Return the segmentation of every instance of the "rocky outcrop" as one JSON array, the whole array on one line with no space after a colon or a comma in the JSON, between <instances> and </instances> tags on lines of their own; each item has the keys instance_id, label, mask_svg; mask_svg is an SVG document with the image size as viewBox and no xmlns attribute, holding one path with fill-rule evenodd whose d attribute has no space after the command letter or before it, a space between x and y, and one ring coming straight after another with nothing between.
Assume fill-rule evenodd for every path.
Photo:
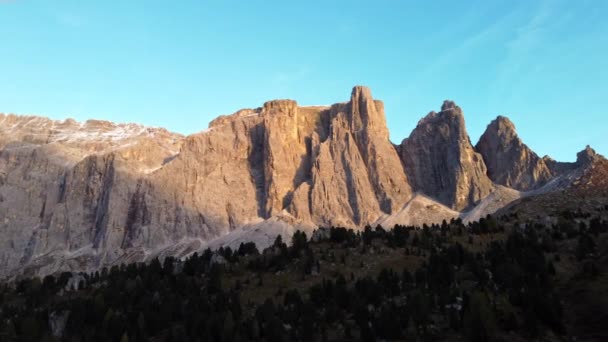
<instances>
[{"instance_id":1,"label":"rocky outcrop","mask_svg":"<svg viewBox=\"0 0 608 342\"><path fill-rule=\"evenodd\" d=\"M383 213L389 214L401 208L413 195L399 159L397 152L389 140L382 102L373 100L370 90L365 87L354 87L349 103L333 105L330 110L330 134L324 142L318 137L313 137L313 164L310 202L313 221L325 224L356 226L373 222Z\"/></svg>"},{"instance_id":2,"label":"rocky outcrop","mask_svg":"<svg viewBox=\"0 0 608 342\"><path fill-rule=\"evenodd\" d=\"M577 153L577 157L576 164L579 167L583 167L588 166L600 161L605 160L605 159L602 155L598 154L595 150L588 145L587 145L584 150L581 151Z\"/></svg>"},{"instance_id":3,"label":"rocky outcrop","mask_svg":"<svg viewBox=\"0 0 608 342\"><path fill-rule=\"evenodd\" d=\"M265 190L264 217L268 218L279 213L291 204L295 190L303 183L310 179L311 159L310 155L312 134L319 127L315 123L321 121L320 116L324 115L323 110L301 110L293 100L276 100L265 103L262 111L264 134L264 180Z\"/></svg>"},{"instance_id":4,"label":"rocky outcrop","mask_svg":"<svg viewBox=\"0 0 608 342\"><path fill-rule=\"evenodd\" d=\"M548 225L555 224L564 212L577 212L590 213L592 217L603 215L608 198L608 160L588 146L577 154L577 160L573 162L557 162L545 156L544 160L552 162L549 167L554 167L560 173L541 188L532 192L534 196L527 196L500 209L496 215L511 215L515 213L521 222L534 218L538 218L539 214L543 215Z\"/></svg>"},{"instance_id":5,"label":"rocky outcrop","mask_svg":"<svg viewBox=\"0 0 608 342\"><path fill-rule=\"evenodd\" d=\"M577 160L575 163L580 171L580 177L573 182L574 188L576 190L584 191L586 195L593 194L600 194L603 196L608 196L608 160L603 156L599 154L589 146L586 146L586 148L577 154Z\"/></svg>"},{"instance_id":6,"label":"rocky outcrop","mask_svg":"<svg viewBox=\"0 0 608 342\"><path fill-rule=\"evenodd\" d=\"M389 214L398 209L411 198L412 192L406 176L402 168L397 151L390 141L384 111L384 106L382 102L373 100L371 92L368 88L359 86L354 88L351 96L351 100L346 107L346 114L351 131L364 160L370 181L382 211Z\"/></svg>"},{"instance_id":7,"label":"rocky outcrop","mask_svg":"<svg viewBox=\"0 0 608 342\"><path fill-rule=\"evenodd\" d=\"M331 132L327 140L317 145L313 164L310 200L311 214L313 221L323 225L358 226L365 223L373 222L380 213L380 208L374 192L364 160L352 133L347 129L348 123L346 116L341 113L333 118L331 125Z\"/></svg>"},{"instance_id":8,"label":"rocky outcrop","mask_svg":"<svg viewBox=\"0 0 608 342\"><path fill-rule=\"evenodd\" d=\"M481 155L474 150L466 130L464 118L461 108L451 101L444 101L440 113L432 112L420 121L409 137L402 142L400 147L402 160L409 179L415 190L430 196L446 206L459 211L469 208L492 192L494 187L492 182L486 175L486 168Z\"/></svg>"},{"instance_id":9,"label":"rocky outcrop","mask_svg":"<svg viewBox=\"0 0 608 342\"><path fill-rule=\"evenodd\" d=\"M477 144L475 148L483 157L489 178L496 183L522 191L529 191L540 187L547 183L554 175L543 159L538 157L530 148L524 144L518 136L513 123L507 118L503 116L499 116L490 123Z\"/></svg>"},{"instance_id":10,"label":"rocky outcrop","mask_svg":"<svg viewBox=\"0 0 608 342\"><path fill-rule=\"evenodd\" d=\"M264 133L265 218L271 217L284 210L299 219L317 224L336 224L354 226L371 222L383 213L390 213L410 198L411 191L396 151L389 140L382 102L373 100L370 90L364 87L355 87L348 102L327 107L298 107L295 101L286 100L272 101L265 104L261 112L264 119Z\"/></svg>"}]
</instances>

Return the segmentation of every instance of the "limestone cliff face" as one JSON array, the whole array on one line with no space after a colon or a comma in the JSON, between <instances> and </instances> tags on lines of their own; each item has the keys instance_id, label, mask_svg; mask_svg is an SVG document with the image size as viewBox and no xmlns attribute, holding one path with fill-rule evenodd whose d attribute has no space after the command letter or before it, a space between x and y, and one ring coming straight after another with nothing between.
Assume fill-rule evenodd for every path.
<instances>
[{"instance_id":1,"label":"limestone cliff face","mask_svg":"<svg viewBox=\"0 0 608 342\"><path fill-rule=\"evenodd\" d=\"M226 233L258 217L262 210L259 199L263 196L264 190L263 147L264 135L262 118L255 112L244 117L221 124L210 125L209 130L185 138L181 151L173 160L153 174L143 180L143 190L149 195L145 196L153 201L152 211L155 215L152 226L161 225L160 233L152 231L155 245L158 241L169 242L182 238L200 238L204 240Z\"/></svg>"},{"instance_id":2,"label":"limestone cliff face","mask_svg":"<svg viewBox=\"0 0 608 342\"><path fill-rule=\"evenodd\" d=\"M292 100L279 100L265 103L262 111L264 132L264 180L265 190L264 217L270 217L279 213L289 205L292 200L295 189L301 184L310 178L311 160L310 156L311 142L311 135L315 127L314 122L319 119L320 113L312 111L307 112L299 109L296 102Z\"/></svg>"},{"instance_id":3,"label":"limestone cliff face","mask_svg":"<svg viewBox=\"0 0 608 342\"><path fill-rule=\"evenodd\" d=\"M351 132L346 127L346 118L342 115L338 115L332 120L331 133L327 140L317 145L312 173L312 183L310 197L311 214L314 221L324 225L358 226L363 223L372 223L380 213L380 208L375 196L365 167L365 163Z\"/></svg>"},{"instance_id":4,"label":"limestone cliff face","mask_svg":"<svg viewBox=\"0 0 608 342\"><path fill-rule=\"evenodd\" d=\"M263 108L265 138L264 142L265 214L269 217L284 210L299 219L321 225L333 224L356 226L373 222L383 213L389 214L396 208L400 208L411 196L411 191L397 153L389 140L382 102L373 100L370 90L364 87L354 87L350 102L334 105L329 108L298 107L294 100L270 101Z\"/></svg>"},{"instance_id":5,"label":"limestone cliff face","mask_svg":"<svg viewBox=\"0 0 608 342\"><path fill-rule=\"evenodd\" d=\"M38 117L22 117L11 115L0 115L0 241L0 275L27 271L32 268L44 274L63 269L97 267L108 261L115 262L126 253L119 248L127 218L126 205L135 187L135 177L146 177L175 156L180 149L182 136L170 133L163 129L147 128L136 125L116 125L108 122L91 120L81 124L71 120L56 122ZM58 259L62 260L61 266L54 263Z\"/></svg>"},{"instance_id":6,"label":"limestone cliff face","mask_svg":"<svg viewBox=\"0 0 608 342\"><path fill-rule=\"evenodd\" d=\"M327 107L299 107L294 100L276 100L267 102L260 108L243 110L213 120L206 131L184 137L163 130L91 120L83 125L71 120L56 122L36 117L2 116L0 132L0 210L4 248L0 252L0 268L3 274L19 269L35 273L49 273L55 270L77 268L78 263L92 269L118 262L142 260L163 250L178 245L183 253L203 246L205 242L246 226L277 218L290 224L297 222L310 226L337 224L357 227L375 222L379 217L402 207L411 196L411 191L397 153L389 140L382 103L372 99L369 89L355 86L349 102Z\"/></svg>"},{"instance_id":7,"label":"limestone cliff face","mask_svg":"<svg viewBox=\"0 0 608 342\"><path fill-rule=\"evenodd\" d=\"M172 255L180 257L206 247L250 238L271 243L274 234L331 225L360 228L368 224L418 224L459 216L464 219L481 217L519 196L519 191L494 185L487 174L506 185L522 189L546 182L546 175L536 167L544 162L551 173L561 176L555 187L576 182L596 185L606 172L586 173L578 170L599 170L606 161L589 148L579 154L577 163L556 163L544 158L540 161L520 143L514 132L504 121L493 124L478 146L484 158L471 147L461 109L449 100L444 103L441 112L428 114L400 146L394 146L390 141L382 102L373 99L369 88L354 87L349 101L328 106L299 106L294 100L273 100L256 109L243 109L212 121L207 130L186 137L161 129L91 120L81 123L70 120L59 122L42 118L0 114L0 278L20 273L41 275L66 270L94 270L104 266ZM484 157L492 167L486 171ZM461 213L479 203L475 210Z\"/></svg>"},{"instance_id":8,"label":"limestone cliff face","mask_svg":"<svg viewBox=\"0 0 608 342\"><path fill-rule=\"evenodd\" d=\"M396 149L390 142L384 111L384 106L382 102L373 100L369 89L365 87L355 87L352 92L351 99L346 108L346 113L350 126L350 131L354 133L354 137L360 150L367 169L369 178L379 204L382 211L389 214L401 208L412 196L412 191L399 159Z\"/></svg>"},{"instance_id":9,"label":"limestone cliff face","mask_svg":"<svg viewBox=\"0 0 608 342\"><path fill-rule=\"evenodd\" d=\"M489 124L476 146L476 150L482 155L486 165L490 179L496 183L522 191L526 191L538 188L548 182L554 175L546 164L544 159L539 158L534 152L525 145L517 135L514 124L507 118L503 116L499 116Z\"/></svg>"},{"instance_id":10,"label":"limestone cliff face","mask_svg":"<svg viewBox=\"0 0 608 342\"><path fill-rule=\"evenodd\" d=\"M491 193L494 187L492 182L486 175L486 168L481 155L474 150L466 130L462 110L451 101L445 101L439 113L432 112L420 121L410 136L401 143L401 156L410 181L415 189L437 200L441 203L455 210L462 210L470 207Z\"/></svg>"}]
</instances>

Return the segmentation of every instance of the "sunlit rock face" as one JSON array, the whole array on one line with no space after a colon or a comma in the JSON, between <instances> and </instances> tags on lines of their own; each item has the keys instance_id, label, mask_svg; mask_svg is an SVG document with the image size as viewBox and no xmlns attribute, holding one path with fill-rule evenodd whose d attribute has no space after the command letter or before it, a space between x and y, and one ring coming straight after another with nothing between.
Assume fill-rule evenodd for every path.
<instances>
[{"instance_id":1,"label":"sunlit rock face","mask_svg":"<svg viewBox=\"0 0 608 342\"><path fill-rule=\"evenodd\" d=\"M415 190L428 195L436 199L441 203L455 210L469 209L494 190L494 185L487 175L487 170L481 155L474 150L466 130L464 118L461 108L451 101L444 101L440 113L432 112L422 119L409 137L402 142L400 147L402 159L409 178Z\"/></svg>"},{"instance_id":2,"label":"sunlit rock face","mask_svg":"<svg viewBox=\"0 0 608 342\"><path fill-rule=\"evenodd\" d=\"M519 191L543 186L535 191L552 191L571 184L604 159L589 148L580 153L578 163L558 163L546 158L540 159L522 144L507 121L493 122L475 150L467 134L462 110L451 101L445 101L439 113L432 112L420 121L410 136L397 146L390 143L383 103L374 99L368 87L356 86L347 102L326 106L301 106L294 100L272 100L255 109L245 109L212 120L207 130L186 137L162 129L92 120L82 123L69 120L58 122L39 117L0 115L0 278L18 274L41 275L67 270L91 271L109 265L139 261L171 255L181 257L202 249L253 240L263 249L279 233L288 236L298 229L310 232L320 226L340 225L359 229L366 225L423 224L459 217L466 221L482 217L523 196ZM602 177L589 178L589 185Z\"/></svg>"},{"instance_id":3,"label":"sunlit rock face","mask_svg":"<svg viewBox=\"0 0 608 342\"><path fill-rule=\"evenodd\" d=\"M476 150L481 154L488 169L488 175L493 182L522 191L529 191L540 187L546 184L554 175L547 165L544 159L540 158L529 148L521 141L516 132L514 124L507 118L503 116L499 116L489 124L476 146Z\"/></svg>"},{"instance_id":4,"label":"sunlit rock face","mask_svg":"<svg viewBox=\"0 0 608 342\"><path fill-rule=\"evenodd\" d=\"M114 261L124 253L120 249L122 235L116 232L125 232L128 204L137 187L138 179L150 176L179 153L183 137L162 129L148 128L137 125L118 125L108 122L91 120L81 124L71 120L56 122L44 118L7 115L0 116L0 274L28 271L28 266L45 273L56 271L56 260L62 260L62 269L96 266L107 260Z\"/></svg>"},{"instance_id":5,"label":"sunlit rock face","mask_svg":"<svg viewBox=\"0 0 608 342\"><path fill-rule=\"evenodd\" d=\"M2 115L0 133L0 203L2 246L0 253L0 273L11 274L18 270L33 273L48 273L63 269L92 269L119 262L142 260L163 253L188 252L202 247L209 241L243 227L278 219L308 229L321 225L337 224L357 227L375 222L378 218L402 207L412 194L396 150L389 141L382 103L372 99L370 89L355 86L349 102L328 106L300 107L294 100L276 100L267 102L260 108L243 110L213 120L205 131L185 137L160 129L91 120L83 124L70 120L55 122L44 118Z\"/></svg>"},{"instance_id":6,"label":"sunlit rock face","mask_svg":"<svg viewBox=\"0 0 608 342\"><path fill-rule=\"evenodd\" d=\"M389 214L401 208L413 194L394 146L389 142L382 102L373 100L370 90L364 87L355 87L352 92L350 102L333 105L329 110L329 121L328 134L325 138L316 134L313 138L313 162L310 201L312 217L315 223L354 226L359 226L372 223L382 214Z\"/></svg>"}]
</instances>

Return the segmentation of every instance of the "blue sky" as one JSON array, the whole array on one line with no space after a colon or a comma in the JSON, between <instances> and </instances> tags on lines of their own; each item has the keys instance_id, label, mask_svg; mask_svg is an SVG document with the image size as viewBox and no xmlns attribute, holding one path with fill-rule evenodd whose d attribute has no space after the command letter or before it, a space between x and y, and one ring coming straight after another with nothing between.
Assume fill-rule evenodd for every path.
<instances>
[{"instance_id":1,"label":"blue sky","mask_svg":"<svg viewBox=\"0 0 608 342\"><path fill-rule=\"evenodd\" d=\"M103 1L59 0L0 0L0 112L43 115L59 119L70 117L80 120L94 118L159 126L186 134L201 131L216 115L232 113L240 108L260 106L266 99L293 98L303 105L328 104L347 100L352 86L359 84L370 86L375 97L384 101L392 141L401 142L427 112L438 109L444 99L453 99L463 108L472 142L476 142L488 123L500 113L513 119L523 140L539 154L567 161L575 160L575 153L589 143L602 154L608 154L606 103L608 96L608 1L354 1L265 1L259 0L227 1L113 0Z\"/></svg>"}]
</instances>

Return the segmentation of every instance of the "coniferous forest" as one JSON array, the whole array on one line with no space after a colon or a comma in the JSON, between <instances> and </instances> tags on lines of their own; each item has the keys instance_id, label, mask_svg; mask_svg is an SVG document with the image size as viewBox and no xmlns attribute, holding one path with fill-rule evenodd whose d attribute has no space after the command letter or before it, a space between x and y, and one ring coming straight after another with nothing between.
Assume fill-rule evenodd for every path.
<instances>
[{"instance_id":1,"label":"coniferous forest","mask_svg":"<svg viewBox=\"0 0 608 342\"><path fill-rule=\"evenodd\" d=\"M278 236L271 247L259 252L254 243L241 244L237 249L223 248L195 253L184 260L169 258L144 263L115 266L87 274L65 273L38 278L21 279L0 285L0 341L369 341L417 341L454 340L479 341L568 340L575 336L583 340L600 340L608 338L608 329L604 326L608 313L606 259L608 222L579 212L563 212L557 223L550 225L533 222L514 224L516 216L488 217L468 225L458 220L421 228L397 226L391 228L367 227L361 233L341 227L321 228L310 236L297 231L289 242Z\"/></svg>"}]
</instances>

